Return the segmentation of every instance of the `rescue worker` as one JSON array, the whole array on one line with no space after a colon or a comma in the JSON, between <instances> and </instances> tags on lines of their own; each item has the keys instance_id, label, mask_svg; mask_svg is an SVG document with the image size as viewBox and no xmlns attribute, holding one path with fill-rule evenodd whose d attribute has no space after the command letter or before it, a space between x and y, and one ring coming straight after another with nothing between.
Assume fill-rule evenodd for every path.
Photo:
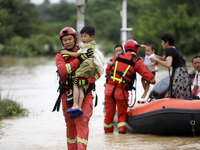
<instances>
[{"instance_id":1,"label":"rescue worker","mask_svg":"<svg viewBox=\"0 0 200 150\"><path fill-rule=\"evenodd\" d=\"M75 71L86 58L92 57L93 53L94 52L89 50L88 53L83 54L80 56L76 58L74 58L68 55L61 55L59 51L56 55L56 65L60 75L61 80L60 81L61 87L60 92L62 91L61 97L63 113L65 119L66 125L66 130L67 142L68 150L85 150L87 147L89 132L89 121L93 111L93 98L94 98L91 91L89 90L85 98L81 108L83 112L83 114L79 117L75 119L71 119L69 118L70 114L65 112L72 107L73 102L72 98L73 88L71 77L75 72ZM76 44L77 42L77 37L78 39L76 32L73 28L69 27L64 27L60 32L60 40L65 49L69 51L76 52L80 49ZM77 78L74 80L74 84L81 86L88 84L94 83L94 82L101 77L100 73L96 73L95 77L89 78ZM55 107L54 107L53 111L58 110L59 110L59 103L56 103Z\"/></svg>"},{"instance_id":2,"label":"rescue worker","mask_svg":"<svg viewBox=\"0 0 200 150\"><path fill-rule=\"evenodd\" d=\"M137 57L136 57L138 50L139 45L136 41L132 40L128 40L125 44L125 54L121 54L117 55L113 58L114 62L113 66L108 65L106 69L110 68L110 72L106 75L107 81L107 82L104 93L105 93L105 108L104 129L105 133L113 133L114 127L114 117L116 109L116 105L117 106L118 114L118 119L117 124L119 133L122 134L126 133L126 125L127 109L128 107L126 102L125 99L128 100L129 94L128 90L132 90L133 85L135 77L136 77L136 72L138 72L141 76L152 84L155 84L155 80L154 76L148 69L141 60Z\"/></svg>"}]
</instances>

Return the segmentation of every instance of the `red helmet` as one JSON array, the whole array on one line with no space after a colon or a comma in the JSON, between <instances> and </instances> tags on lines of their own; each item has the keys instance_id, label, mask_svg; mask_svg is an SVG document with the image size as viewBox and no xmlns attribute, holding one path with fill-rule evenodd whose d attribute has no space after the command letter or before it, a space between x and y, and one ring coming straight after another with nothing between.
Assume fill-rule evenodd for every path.
<instances>
[{"instance_id":1,"label":"red helmet","mask_svg":"<svg viewBox=\"0 0 200 150\"><path fill-rule=\"evenodd\" d=\"M62 44L62 37L66 35L73 35L75 39L75 43L77 43L77 39L78 39L76 32L72 27L67 27L63 28L60 32L60 39Z\"/></svg>"},{"instance_id":2,"label":"red helmet","mask_svg":"<svg viewBox=\"0 0 200 150\"><path fill-rule=\"evenodd\" d=\"M139 44L134 40L128 40L125 44L124 46L125 48L126 53L128 49L134 50L137 55L138 52L138 48Z\"/></svg>"}]
</instances>

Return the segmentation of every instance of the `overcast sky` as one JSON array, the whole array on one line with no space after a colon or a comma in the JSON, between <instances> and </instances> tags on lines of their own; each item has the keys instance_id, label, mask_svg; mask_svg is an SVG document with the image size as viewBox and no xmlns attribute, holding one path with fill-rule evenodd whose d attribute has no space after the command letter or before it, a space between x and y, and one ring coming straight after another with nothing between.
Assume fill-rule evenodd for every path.
<instances>
[{"instance_id":1,"label":"overcast sky","mask_svg":"<svg viewBox=\"0 0 200 150\"><path fill-rule=\"evenodd\" d=\"M41 4L45 1L43 0L30 0L32 3L37 4ZM52 3L57 3L61 1L59 0L49 0L51 4ZM76 2L76 0L66 0L69 2Z\"/></svg>"}]
</instances>

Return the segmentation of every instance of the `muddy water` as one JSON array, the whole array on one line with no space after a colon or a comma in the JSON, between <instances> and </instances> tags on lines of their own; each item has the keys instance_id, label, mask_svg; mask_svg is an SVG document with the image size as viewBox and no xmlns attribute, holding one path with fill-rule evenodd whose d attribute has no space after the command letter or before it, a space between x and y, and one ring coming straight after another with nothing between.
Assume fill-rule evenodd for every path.
<instances>
[{"instance_id":1,"label":"muddy water","mask_svg":"<svg viewBox=\"0 0 200 150\"><path fill-rule=\"evenodd\" d=\"M64 119L61 111L52 113L52 109L58 94L56 91L58 86L57 82L55 61L54 58L0 58L0 82L1 98L8 97L15 100L20 103L31 112L29 117L7 119L0 122L0 150L19 150L23 149L32 150L61 150L66 149L65 126ZM116 126L114 134L104 134L103 127L103 107L102 103L104 99L104 89L103 85L105 82L104 74L97 82L98 106L94 109L90 124L90 133L89 137L88 150L131 150L129 149L138 150L153 150L157 149L162 150L189 150L200 149L200 137L160 136L152 135L136 134L129 132L124 135L119 135ZM168 75L167 69L163 69L160 67L155 79L158 80ZM140 80L138 75L137 90L137 100L139 100L143 91ZM109 59L106 57L105 62ZM188 69L191 71L192 67Z\"/></svg>"}]
</instances>

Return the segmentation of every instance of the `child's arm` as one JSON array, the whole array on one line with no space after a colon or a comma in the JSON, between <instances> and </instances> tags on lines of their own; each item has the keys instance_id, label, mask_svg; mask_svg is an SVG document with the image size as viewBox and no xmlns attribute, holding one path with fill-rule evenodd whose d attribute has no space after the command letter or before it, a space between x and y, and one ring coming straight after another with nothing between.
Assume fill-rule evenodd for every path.
<instances>
[{"instance_id":1,"label":"child's arm","mask_svg":"<svg viewBox=\"0 0 200 150\"><path fill-rule=\"evenodd\" d=\"M147 46L143 44L142 45L141 43L140 48L145 48Z\"/></svg>"},{"instance_id":2,"label":"child's arm","mask_svg":"<svg viewBox=\"0 0 200 150\"><path fill-rule=\"evenodd\" d=\"M131 54L137 56L137 54L133 51L132 50Z\"/></svg>"},{"instance_id":3,"label":"child's arm","mask_svg":"<svg viewBox=\"0 0 200 150\"><path fill-rule=\"evenodd\" d=\"M62 54L69 55L73 57L78 57L83 53L71 52L67 50L63 50L59 53Z\"/></svg>"},{"instance_id":4,"label":"child's arm","mask_svg":"<svg viewBox=\"0 0 200 150\"><path fill-rule=\"evenodd\" d=\"M107 65L112 65L113 63L110 59L107 63Z\"/></svg>"},{"instance_id":5,"label":"child's arm","mask_svg":"<svg viewBox=\"0 0 200 150\"><path fill-rule=\"evenodd\" d=\"M156 64L157 63L153 62L146 65L148 67L156 65Z\"/></svg>"},{"instance_id":6,"label":"child's arm","mask_svg":"<svg viewBox=\"0 0 200 150\"><path fill-rule=\"evenodd\" d=\"M106 68L106 75L109 74L111 67L116 59L118 56L119 55L115 55L112 59L109 60L112 64L110 64L106 63L108 64Z\"/></svg>"},{"instance_id":7,"label":"child's arm","mask_svg":"<svg viewBox=\"0 0 200 150\"><path fill-rule=\"evenodd\" d=\"M147 64L146 66L148 67L153 66L158 64L154 62L153 62L152 58L150 58L152 62L152 63Z\"/></svg>"}]
</instances>

